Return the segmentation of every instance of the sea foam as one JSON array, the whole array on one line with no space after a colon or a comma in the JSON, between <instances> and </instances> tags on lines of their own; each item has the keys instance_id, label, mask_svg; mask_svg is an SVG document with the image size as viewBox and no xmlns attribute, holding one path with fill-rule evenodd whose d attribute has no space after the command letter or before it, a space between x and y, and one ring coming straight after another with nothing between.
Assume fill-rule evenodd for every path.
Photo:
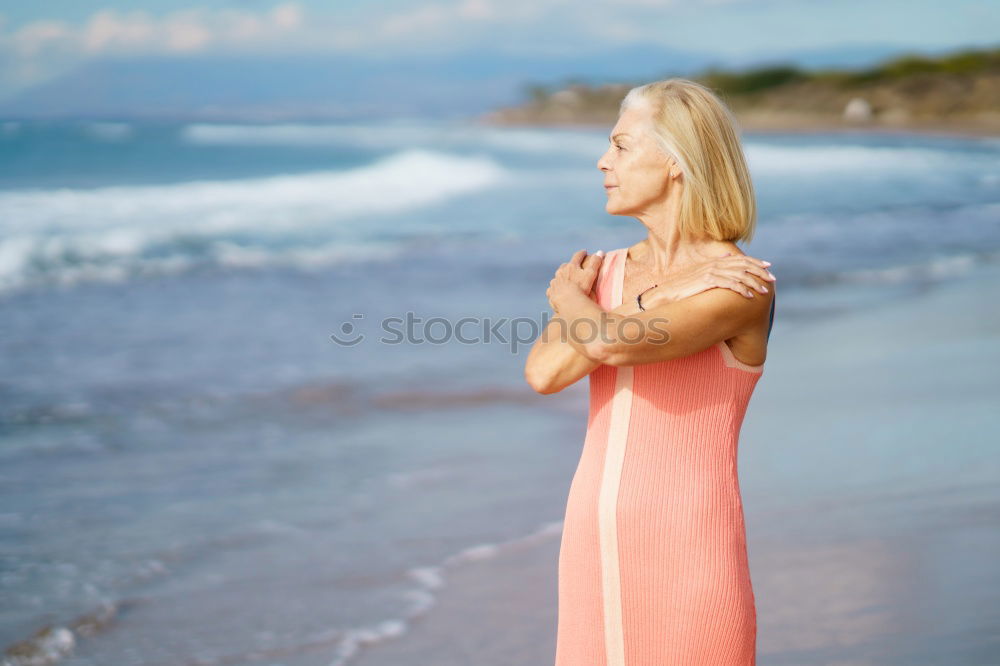
<instances>
[{"instance_id":1,"label":"sea foam","mask_svg":"<svg viewBox=\"0 0 1000 666\"><path fill-rule=\"evenodd\" d=\"M197 181L158 185L114 186L85 189L28 189L0 192L0 290L36 283L72 283L82 280L122 280L138 274L180 271L197 264L236 266L279 264L324 265L350 256L383 255L393 250L354 221L361 216L406 212L500 183L506 175L505 169L486 156L466 157L415 149L395 153L370 165L342 171L321 171L236 180Z\"/></svg>"}]
</instances>

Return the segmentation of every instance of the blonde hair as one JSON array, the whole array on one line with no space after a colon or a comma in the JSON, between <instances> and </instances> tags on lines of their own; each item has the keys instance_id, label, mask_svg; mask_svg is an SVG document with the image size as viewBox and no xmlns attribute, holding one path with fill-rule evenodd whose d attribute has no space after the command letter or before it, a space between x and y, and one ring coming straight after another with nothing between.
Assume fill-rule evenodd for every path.
<instances>
[{"instance_id":1,"label":"blonde hair","mask_svg":"<svg viewBox=\"0 0 1000 666\"><path fill-rule=\"evenodd\" d=\"M737 130L738 124L732 113L713 91L697 82L681 78L671 78L650 83L631 89L622 100L619 112L645 104L652 110L651 132L663 152L676 160L683 174L684 185L679 214L680 233L686 237L705 234L715 240L736 241L741 240L750 241L755 233L757 212L753 186Z\"/></svg>"}]
</instances>

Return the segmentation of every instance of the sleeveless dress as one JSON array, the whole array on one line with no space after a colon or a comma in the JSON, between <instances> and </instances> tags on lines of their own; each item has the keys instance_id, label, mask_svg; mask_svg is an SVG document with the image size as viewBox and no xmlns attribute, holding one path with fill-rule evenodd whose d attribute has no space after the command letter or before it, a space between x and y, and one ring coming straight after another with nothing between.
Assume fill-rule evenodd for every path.
<instances>
[{"instance_id":1,"label":"sleeveless dress","mask_svg":"<svg viewBox=\"0 0 1000 666\"><path fill-rule=\"evenodd\" d=\"M764 368L739 362L724 341L687 357L630 367L600 366L591 372L588 425L582 453L569 490L558 561L558 612L556 666L753 666L756 660L756 611L749 569L742 502L737 475L738 438L748 403ZM595 295L604 311L621 305L627 247L608 252L598 276Z\"/></svg>"}]
</instances>

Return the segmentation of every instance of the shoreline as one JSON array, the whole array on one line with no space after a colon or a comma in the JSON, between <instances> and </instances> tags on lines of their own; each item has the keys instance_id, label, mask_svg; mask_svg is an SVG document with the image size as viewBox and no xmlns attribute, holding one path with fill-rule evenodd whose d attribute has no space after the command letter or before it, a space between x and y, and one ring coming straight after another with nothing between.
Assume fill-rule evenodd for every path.
<instances>
[{"instance_id":1,"label":"shoreline","mask_svg":"<svg viewBox=\"0 0 1000 666\"><path fill-rule=\"evenodd\" d=\"M839 122L835 119L794 116L762 118L736 113L738 124L743 133L753 135L790 134L863 134L973 139L1000 139L1000 126L951 123L944 121L926 121L903 123L857 123ZM500 112L495 111L468 118L474 125L488 127L505 127L551 129L581 129L604 130L614 125L615 119L603 121L586 119L568 120L529 118L518 119L501 117Z\"/></svg>"}]
</instances>

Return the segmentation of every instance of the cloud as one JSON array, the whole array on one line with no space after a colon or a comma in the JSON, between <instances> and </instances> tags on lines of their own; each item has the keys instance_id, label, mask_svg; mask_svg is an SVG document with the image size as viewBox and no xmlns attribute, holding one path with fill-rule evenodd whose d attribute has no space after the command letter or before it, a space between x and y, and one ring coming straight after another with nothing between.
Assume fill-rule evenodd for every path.
<instances>
[{"instance_id":1,"label":"cloud","mask_svg":"<svg viewBox=\"0 0 1000 666\"><path fill-rule=\"evenodd\" d=\"M50 48L60 52L77 52L83 57L110 54L151 53L183 54L213 50L345 50L357 48L391 48L441 39L443 47L465 40L475 43L477 35L495 35L495 28L505 26L557 27L566 32L586 24L583 14L600 15L601 20L626 18L614 14L632 9L663 9L680 6L722 4L749 0L596 0L590 2L575 0L435 0L405 4L402 10L352 17L352 25L343 24L328 13L307 17L299 2L286 1L264 10L187 8L156 16L142 10L122 11L101 8L79 25L50 19L31 22L13 31L5 31L0 16L0 56L11 53L20 58L43 56Z\"/></svg>"},{"instance_id":2,"label":"cloud","mask_svg":"<svg viewBox=\"0 0 1000 666\"><path fill-rule=\"evenodd\" d=\"M293 0L279 0L277 5L259 10L202 7L180 9L157 16L143 10L100 9L79 23L41 19L10 30L0 15L0 95L44 80L88 58L111 55L152 54L183 55L208 52L246 53L357 52L399 53L417 49L451 50L491 43L517 49L572 50L599 42L626 42L659 37L645 12L665 12L680 7L751 1L743 0L432 0L404 3L400 9L362 14L331 8L328 13L306 15L301 5ZM349 14L349 21L338 18Z\"/></svg>"},{"instance_id":3,"label":"cloud","mask_svg":"<svg viewBox=\"0 0 1000 666\"><path fill-rule=\"evenodd\" d=\"M379 17L372 21L365 33L370 40L390 42L401 38L413 43L424 43L443 38L450 41L469 38L480 28L492 30L501 25L526 24L536 22L548 12L570 6L572 0L458 0L454 2L436 3L427 3Z\"/></svg>"},{"instance_id":4,"label":"cloud","mask_svg":"<svg viewBox=\"0 0 1000 666\"><path fill-rule=\"evenodd\" d=\"M80 24L46 20L29 23L12 32L4 31L0 21L0 54L10 53L23 58L38 56L53 48L61 52L75 52L84 57L114 54L184 54L214 50L234 51L279 49L286 52L299 50L326 51L398 46L401 42L420 43L432 38L461 36L462 26L531 21L536 18L548 7L566 7L572 0L513 0L503 3L498 0L445 0L441 2L414 3L403 10L357 19L358 23L350 26L340 24L329 15L310 16L308 22L301 4L294 2L284 2L264 11L232 9L187 8L156 16L143 10L121 11L110 9L99 9Z\"/></svg>"},{"instance_id":5,"label":"cloud","mask_svg":"<svg viewBox=\"0 0 1000 666\"><path fill-rule=\"evenodd\" d=\"M22 56L37 54L57 42L64 48L74 48L86 55L117 53L189 53L213 48L255 45L288 37L303 24L303 11L298 4L292 2L277 5L269 11L262 13L231 9L211 10L201 8L178 10L158 18L140 10L121 12L111 9L103 9L94 13L80 26L58 21L38 21L27 24L12 33L0 33L0 48L7 48Z\"/></svg>"},{"instance_id":6,"label":"cloud","mask_svg":"<svg viewBox=\"0 0 1000 666\"><path fill-rule=\"evenodd\" d=\"M111 9L99 9L79 25L56 20L36 20L13 30L3 29L7 22L0 16L0 95L45 80L86 58L107 55L150 54L189 54L212 50L245 51L280 50L298 42L295 38L305 26L304 12L297 2L285 2L260 12L232 9L182 9L158 17L141 10L122 12Z\"/></svg>"},{"instance_id":7,"label":"cloud","mask_svg":"<svg viewBox=\"0 0 1000 666\"><path fill-rule=\"evenodd\" d=\"M488 0L464 0L458 7L458 14L463 18L470 20L491 20L496 18L497 14L497 9L496 5Z\"/></svg>"}]
</instances>

